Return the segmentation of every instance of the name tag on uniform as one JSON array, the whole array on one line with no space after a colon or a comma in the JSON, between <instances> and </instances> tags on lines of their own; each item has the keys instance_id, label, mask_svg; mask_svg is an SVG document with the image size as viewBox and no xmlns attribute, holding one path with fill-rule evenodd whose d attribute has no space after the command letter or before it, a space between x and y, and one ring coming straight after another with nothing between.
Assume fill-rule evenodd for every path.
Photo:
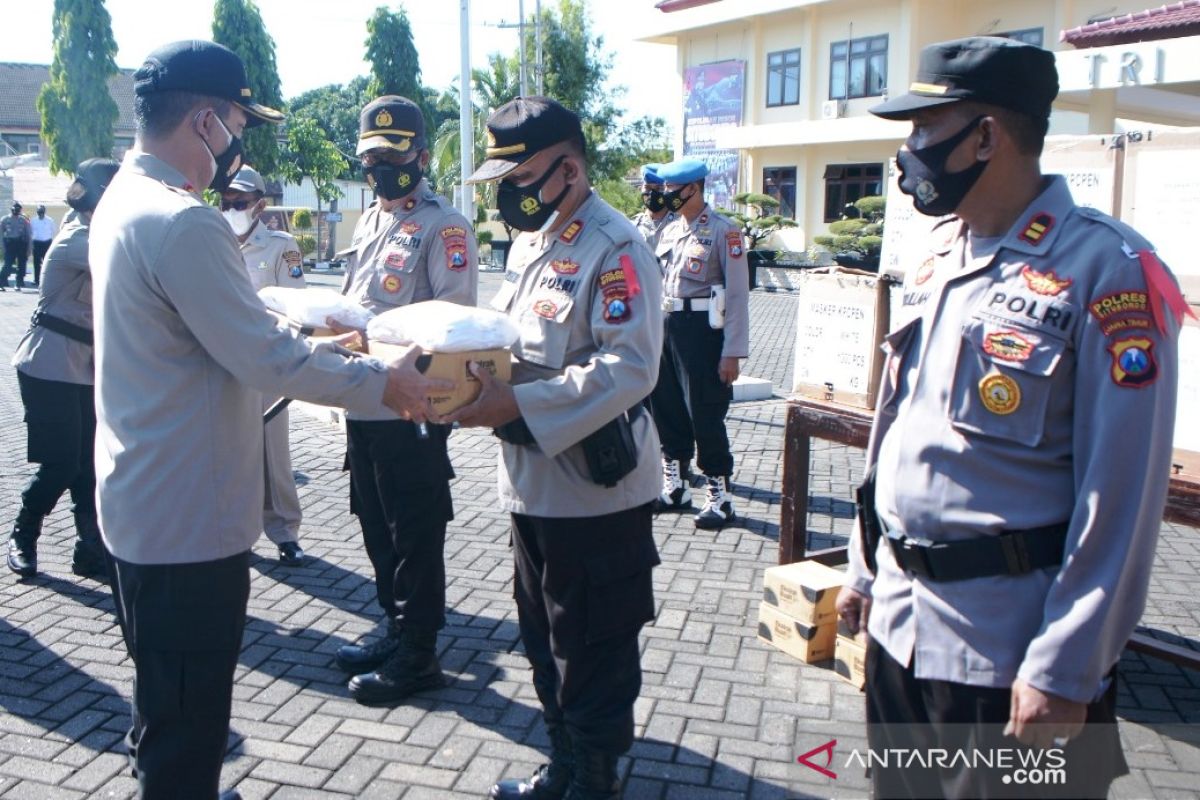
<instances>
[{"instance_id":1,"label":"name tag on uniform","mask_svg":"<svg viewBox=\"0 0 1200 800\"><path fill-rule=\"evenodd\" d=\"M260 262L258 266L257 267L258 270L265 271L269 269L268 265L264 262Z\"/></svg>"}]
</instances>

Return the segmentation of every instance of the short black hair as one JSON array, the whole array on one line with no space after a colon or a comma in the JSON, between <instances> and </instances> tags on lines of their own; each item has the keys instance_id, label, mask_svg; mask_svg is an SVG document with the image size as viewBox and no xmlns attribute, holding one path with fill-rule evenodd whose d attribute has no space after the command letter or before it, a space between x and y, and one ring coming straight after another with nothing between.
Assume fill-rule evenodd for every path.
<instances>
[{"instance_id":1,"label":"short black hair","mask_svg":"<svg viewBox=\"0 0 1200 800\"><path fill-rule=\"evenodd\" d=\"M190 113L204 107L213 107L218 116L223 119L227 118L232 104L227 100L185 91L163 91L140 95L136 95L134 101L134 110L138 132L152 138L162 138L171 134Z\"/></svg>"},{"instance_id":2,"label":"short black hair","mask_svg":"<svg viewBox=\"0 0 1200 800\"><path fill-rule=\"evenodd\" d=\"M991 104L964 102L962 106L964 114L972 117L983 115L993 117L1013 140L1019 153L1026 156L1040 157L1044 147L1044 142L1048 129L1049 121L1016 111Z\"/></svg>"}]
</instances>

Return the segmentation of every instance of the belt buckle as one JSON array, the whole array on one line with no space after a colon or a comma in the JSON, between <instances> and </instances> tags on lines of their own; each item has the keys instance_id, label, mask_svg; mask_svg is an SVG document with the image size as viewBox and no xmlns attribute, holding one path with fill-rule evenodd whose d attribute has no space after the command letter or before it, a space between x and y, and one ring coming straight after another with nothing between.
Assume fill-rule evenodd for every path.
<instances>
[{"instance_id":1,"label":"belt buckle","mask_svg":"<svg viewBox=\"0 0 1200 800\"><path fill-rule=\"evenodd\" d=\"M887 538L894 556L901 569L910 574L930 579L935 579L929 557L928 548L924 542L901 535L893 535L889 533Z\"/></svg>"}]
</instances>

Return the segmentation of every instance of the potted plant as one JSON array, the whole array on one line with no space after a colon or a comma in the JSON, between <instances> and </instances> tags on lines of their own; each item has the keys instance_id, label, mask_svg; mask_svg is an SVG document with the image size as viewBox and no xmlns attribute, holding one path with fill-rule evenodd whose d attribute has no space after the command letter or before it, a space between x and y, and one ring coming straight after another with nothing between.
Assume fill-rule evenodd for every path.
<instances>
[{"instance_id":1,"label":"potted plant","mask_svg":"<svg viewBox=\"0 0 1200 800\"><path fill-rule=\"evenodd\" d=\"M834 259L838 265L868 270L877 270L879 265L886 200L879 196L868 196L858 200L847 210L851 212L829 225L830 235L814 236L813 242L834 252Z\"/></svg>"}]
</instances>

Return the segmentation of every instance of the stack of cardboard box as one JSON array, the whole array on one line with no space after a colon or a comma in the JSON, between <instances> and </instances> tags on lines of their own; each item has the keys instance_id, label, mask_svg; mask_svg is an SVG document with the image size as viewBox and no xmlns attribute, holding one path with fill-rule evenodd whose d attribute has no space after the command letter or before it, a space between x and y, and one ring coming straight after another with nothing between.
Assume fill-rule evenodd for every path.
<instances>
[{"instance_id":1,"label":"stack of cardboard box","mask_svg":"<svg viewBox=\"0 0 1200 800\"><path fill-rule=\"evenodd\" d=\"M852 635L843 622L839 621L837 625L837 631L833 669L840 676L852 685L861 690L864 688L866 679L865 662L867 635L864 629Z\"/></svg>"},{"instance_id":2,"label":"stack of cardboard box","mask_svg":"<svg viewBox=\"0 0 1200 800\"><path fill-rule=\"evenodd\" d=\"M813 663L833 658L837 626L836 601L838 592L844 581L844 573L813 561L804 561L768 568L764 576L763 600L760 604L758 631L759 638L806 663Z\"/></svg>"}]
</instances>

